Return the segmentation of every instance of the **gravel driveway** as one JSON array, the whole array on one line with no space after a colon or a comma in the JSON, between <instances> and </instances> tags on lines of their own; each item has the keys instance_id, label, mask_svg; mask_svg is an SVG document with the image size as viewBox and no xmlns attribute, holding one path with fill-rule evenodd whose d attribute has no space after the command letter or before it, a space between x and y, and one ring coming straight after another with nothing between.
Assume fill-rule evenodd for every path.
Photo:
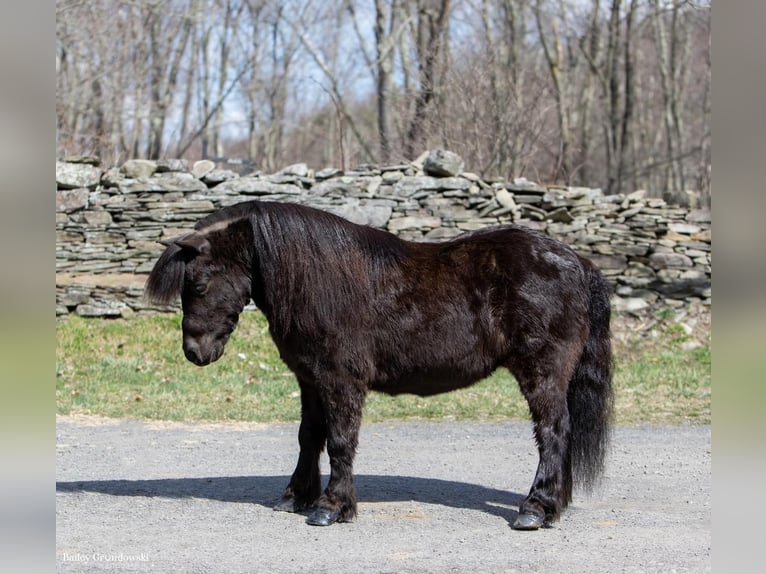
<instances>
[{"instance_id":1,"label":"gravel driveway","mask_svg":"<svg viewBox=\"0 0 766 574\"><path fill-rule=\"evenodd\" d=\"M179 424L58 416L57 421L57 572L280 573L387 573L580 572L584 573L709 572L711 548L711 430L709 426L616 428L604 483L589 497L579 494L556 527L531 533L510 530L518 506L530 486L538 459L528 422L401 422L363 425L355 470L360 503L357 522L324 528L305 525L303 516L271 511L297 461L297 424ZM325 456L322 467L326 478L328 466Z\"/></svg>"}]
</instances>

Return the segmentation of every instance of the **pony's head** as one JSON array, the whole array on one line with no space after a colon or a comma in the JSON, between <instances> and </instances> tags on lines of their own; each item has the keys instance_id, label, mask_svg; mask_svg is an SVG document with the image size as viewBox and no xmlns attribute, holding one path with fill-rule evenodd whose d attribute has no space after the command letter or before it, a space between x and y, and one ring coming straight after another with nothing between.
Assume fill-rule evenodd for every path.
<instances>
[{"instance_id":1,"label":"pony's head","mask_svg":"<svg viewBox=\"0 0 766 574\"><path fill-rule=\"evenodd\" d=\"M163 243L167 248L157 261L146 282L145 292L150 301L163 305L172 304L180 294L183 312L183 351L188 360L199 366L210 364L220 358L223 353L225 345L238 322L239 315L250 299L251 282L249 265L241 252L247 249L230 234L223 234L221 226L202 229Z\"/></svg>"}]
</instances>

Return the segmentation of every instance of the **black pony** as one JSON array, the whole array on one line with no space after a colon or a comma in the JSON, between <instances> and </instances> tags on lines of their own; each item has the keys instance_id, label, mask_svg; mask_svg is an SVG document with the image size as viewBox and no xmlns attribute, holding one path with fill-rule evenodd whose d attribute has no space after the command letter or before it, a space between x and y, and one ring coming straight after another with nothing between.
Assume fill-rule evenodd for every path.
<instances>
[{"instance_id":1,"label":"black pony","mask_svg":"<svg viewBox=\"0 0 766 574\"><path fill-rule=\"evenodd\" d=\"M223 208L200 221L193 232L169 242L148 278L145 292L151 301L166 305L181 297L183 312L183 350L189 361L201 366L219 359L244 307L253 300L269 322L270 332L284 362L296 375L301 392L300 452L296 469L276 509L293 512L309 510L307 522L318 526L354 519L357 507L352 470L365 397L369 390L426 396L465 387L483 379L502 365L515 376L530 407L540 461L530 492L521 505L514 529L534 529L552 524L571 500L573 482L590 488L603 469L612 399L609 288L598 268L565 245L541 233L512 224L467 233L444 243L410 243L382 230L356 225L332 214L296 204L250 201ZM322 492L318 457L326 445L332 470L327 488Z\"/></svg>"}]
</instances>

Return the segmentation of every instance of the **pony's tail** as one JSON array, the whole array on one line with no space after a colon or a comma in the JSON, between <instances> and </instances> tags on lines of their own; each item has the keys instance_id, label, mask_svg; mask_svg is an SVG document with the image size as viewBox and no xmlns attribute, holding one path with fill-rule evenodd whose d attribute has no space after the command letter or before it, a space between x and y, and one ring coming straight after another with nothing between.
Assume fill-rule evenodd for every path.
<instances>
[{"instance_id":1,"label":"pony's tail","mask_svg":"<svg viewBox=\"0 0 766 574\"><path fill-rule=\"evenodd\" d=\"M570 456L573 481L586 491L591 490L603 472L609 440L613 402L612 379L613 372L610 330L610 288L600 271L590 261L584 261L589 278L589 313L590 331L584 349L569 385L567 400L571 426L570 445Z\"/></svg>"}]
</instances>

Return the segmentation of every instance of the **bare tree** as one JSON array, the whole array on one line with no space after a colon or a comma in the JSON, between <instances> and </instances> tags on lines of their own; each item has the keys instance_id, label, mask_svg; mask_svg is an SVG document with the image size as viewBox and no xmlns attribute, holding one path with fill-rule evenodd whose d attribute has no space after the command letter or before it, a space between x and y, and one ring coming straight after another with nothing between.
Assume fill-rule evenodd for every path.
<instances>
[{"instance_id":1,"label":"bare tree","mask_svg":"<svg viewBox=\"0 0 766 574\"><path fill-rule=\"evenodd\" d=\"M390 115L391 111L391 94L393 87L393 73L395 38L396 19L399 12L398 0L392 0L390 10L386 11L386 3L382 0L375 0L375 23L376 71L377 121L380 150L380 160L385 163L389 162L391 158L391 151L392 139Z\"/></svg>"},{"instance_id":2,"label":"bare tree","mask_svg":"<svg viewBox=\"0 0 766 574\"><path fill-rule=\"evenodd\" d=\"M561 178L569 184L572 173L572 137L570 125L571 121L571 97L569 91L572 84L568 65L565 59L561 28L566 26L567 12L566 5L563 0L559 0L556 13L552 14L543 10L543 0L536 0L535 9L535 17L541 45L552 81L559 129L559 147L555 165L554 179ZM546 28L545 22L551 21L550 33Z\"/></svg>"},{"instance_id":3,"label":"bare tree","mask_svg":"<svg viewBox=\"0 0 766 574\"><path fill-rule=\"evenodd\" d=\"M367 161L373 161L375 157L368 143L367 139L362 133L355 117L351 113L342 89L338 74L308 33L306 23L299 17L289 21L299 40L323 75L327 82L325 89L335 108L339 121L340 136L339 145L343 148L343 137L345 132L347 126L362 150ZM345 166L346 160L345 153L341 153L340 163Z\"/></svg>"},{"instance_id":4,"label":"bare tree","mask_svg":"<svg viewBox=\"0 0 766 574\"><path fill-rule=\"evenodd\" d=\"M572 184L602 186L615 193L643 186L656 194L692 186L709 191L710 163L710 0L702 0L428 0L376 0L367 4L346 0L179 0L170 3L153 0L57 0L56 55L57 154L96 154L113 162L133 157L244 155L268 170L296 161L347 166L352 161L388 162L413 157L430 145L446 146L462 154L472 169L491 176L544 178Z\"/></svg>"},{"instance_id":5,"label":"bare tree","mask_svg":"<svg viewBox=\"0 0 766 574\"><path fill-rule=\"evenodd\" d=\"M144 16L148 30L149 52L151 60L150 72L151 76L149 119L149 135L146 156L153 159L161 157L165 150L164 138L166 123L176 92L176 87L182 60L185 56L193 21L186 9L186 5L180 6L179 12L167 14L162 9L165 5L148 3L144 5Z\"/></svg>"},{"instance_id":6,"label":"bare tree","mask_svg":"<svg viewBox=\"0 0 766 574\"><path fill-rule=\"evenodd\" d=\"M683 163L678 159L684 147L682 119L679 113L679 97L681 97L684 67L681 57L684 47L683 36L679 27L680 8L686 3L681 0L672 0L668 11L660 4L659 0L649 0L654 13L652 19L656 42L658 68L661 79L666 150L668 159L667 170L667 186L674 190L685 190L685 177Z\"/></svg>"},{"instance_id":7,"label":"bare tree","mask_svg":"<svg viewBox=\"0 0 766 574\"><path fill-rule=\"evenodd\" d=\"M442 54L443 46L447 39L446 34L450 9L451 0L418 0L416 4L417 11L416 38L415 42L418 65L418 88L414 102L414 107L404 143L404 152L405 156L412 159L422 143L429 105L433 100L438 88L436 84L437 65Z\"/></svg>"},{"instance_id":8,"label":"bare tree","mask_svg":"<svg viewBox=\"0 0 766 574\"><path fill-rule=\"evenodd\" d=\"M587 63L582 69L582 85L578 105L580 111L577 128L578 152L576 161L579 172L579 179L584 182L588 182L591 178L591 162L593 111L598 66L601 50L601 27L600 14L601 0L592 0L590 11L587 20L587 26L578 43Z\"/></svg>"}]
</instances>

